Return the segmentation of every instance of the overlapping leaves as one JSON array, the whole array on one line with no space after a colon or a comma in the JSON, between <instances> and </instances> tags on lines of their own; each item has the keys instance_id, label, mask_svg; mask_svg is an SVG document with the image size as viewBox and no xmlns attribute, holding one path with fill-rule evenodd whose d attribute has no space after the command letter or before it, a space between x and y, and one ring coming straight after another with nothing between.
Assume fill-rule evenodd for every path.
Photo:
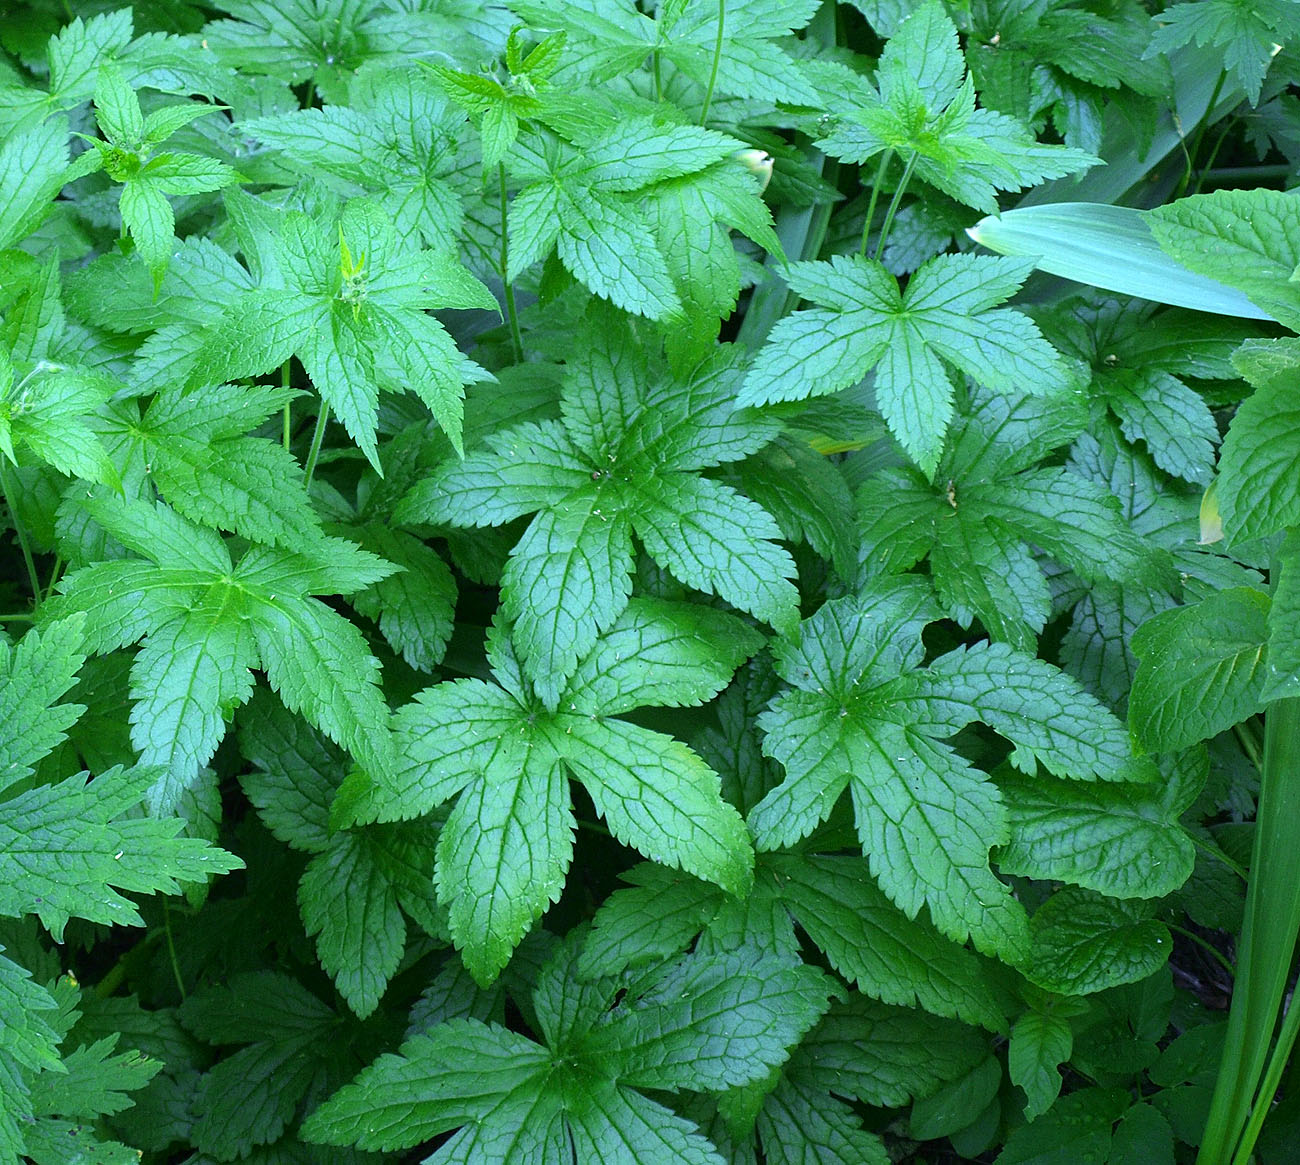
<instances>
[{"instance_id":1,"label":"overlapping leaves","mask_svg":"<svg viewBox=\"0 0 1300 1165\"><path fill-rule=\"evenodd\" d=\"M497 630L488 639L496 683L464 678L430 687L396 715L396 749L402 763L389 779L354 778L345 787L335 815L363 821L409 818L456 798L439 838L435 876L440 900L449 908L450 930L467 966L480 981L491 981L508 961L512 949L562 889L572 856L575 824L567 778L580 780L615 836L653 858L739 892L752 880L752 851L739 814L721 799L717 776L687 745L616 717L641 706L688 706L707 700L727 683L735 667L759 646L757 635L732 615L684 604L632 599L618 619L575 667L554 710L547 710L530 690L507 637Z\"/></svg>"},{"instance_id":2,"label":"overlapping leaves","mask_svg":"<svg viewBox=\"0 0 1300 1165\"><path fill-rule=\"evenodd\" d=\"M526 673L546 705L553 709L576 662L626 607L633 561L632 533L638 536L647 553L687 586L713 593L777 627L789 627L797 602L791 557L774 541L781 533L770 515L734 489L698 474L700 469L737 460L765 446L778 432L777 423L750 410L732 411L739 377L735 356L724 349L688 380L675 379L637 343L628 326L600 313L583 332L583 347L567 365L560 419L500 430L462 462L443 465L408 494L395 513L396 520L485 527L537 513L513 549L502 580L502 610L514 621L513 641Z\"/></svg>"},{"instance_id":3,"label":"overlapping leaves","mask_svg":"<svg viewBox=\"0 0 1300 1165\"><path fill-rule=\"evenodd\" d=\"M798 637L777 646L777 670L794 688L777 696L759 722L765 734L764 750L783 763L788 777L748 814L757 847L768 851L800 840L826 818L846 788L851 796L860 841L881 889L910 918L925 905L938 930L1014 962L1028 951L1025 911L989 867L989 849L1010 838L1003 797L981 771L940 740L979 720L1013 742L1012 763L1032 773L1039 763L1060 776L1080 780L1142 780L1152 775L1132 759L1123 727L1064 673L1035 658L992 643L957 649L922 668L922 628L939 614L922 580L883 578L858 595L829 602L802 624Z\"/></svg>"}]
</instances>

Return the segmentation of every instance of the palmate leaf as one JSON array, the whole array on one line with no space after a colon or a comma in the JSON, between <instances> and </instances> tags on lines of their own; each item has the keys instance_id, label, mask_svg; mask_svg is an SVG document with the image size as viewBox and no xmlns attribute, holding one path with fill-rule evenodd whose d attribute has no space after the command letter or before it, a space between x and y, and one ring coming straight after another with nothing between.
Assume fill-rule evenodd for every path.
<instances>
[{"instance_id":1,"label":"palmate leaf","mask_svg":"<svg viewBox=\"0 0 1300 1165\"><path fill-rule=\"evenodd\" d=\"M653 50L698 84L702 92L712 77L714 94L815 106L819 100L800 63L778 41L807 24L817 9L811 0L730 0L719 25L719 8L708 0L691 0L659 11L654 21L641 14L631 0L587 0L557 7L532 0L517 0L510 8L538 28L563 28L568 36L570 62L553 79L562 84L572 76L601 80L636 69Z\"/></svg>"},{"instance_id":2,"label":"palmate leaf","mask_svg":"<svg viewBox=\"0 0 1300 1165\"><path fill-rule=\"evenodd\" d=\"M278 1141L309 1090L333 1088L353 1067L350 1056L338 1046L339 1014L293 978L281 972L267 970L235 974L223 985L207 984L186 999L177 1014L187 1030L211 1045L239 1047L207 1070L197 1084L194 1119L189 1134L197 1149L217 1160L244 1159L254 1148Z\"/></svg>"},{"instance_id":3,"label":"palmate leaf","mask_svg":"<svg viewBox=\"0 0 1300 1165\"><path fill-rule=\"evenodd\" d=\"M698 475L698 469L737 460L767 444L778 432L776 421L733 408L739 376L734 353L724 350L685 380L677 380L631 337L625 324L599 311L582 332L589 349L569 362L561 402L562 420L502 429L460 463L444 463L411 490L393 513L396 521L471 526L495 525L537 512L513 550L502 580L502 608L514 622L513 639L528 676L548 708L556 708L563 685L577 663L626 606L633 560L631 534L637 533L651 557L687 585L719 595L737 607L779 627L789 626L796 602L792 559L775 541L781 532L768 513L730 487Z\"/></svg>"},{"instance_id":4,"label":"palmate leaf","mask_svg":"<svg viewBox=\"0 0 1300 1165\"><path fill-rule=\"evenodd\" d=\"M655 184L698 175L702 181L711 167L745 145L742 141L703 128L662 126L647 117L619 120L604 132L570 145L532 135L522 138L509 158L525 184L511 205L507 227L510 245L506 278L512 280L556 246L561 263L593 292L629 312L653 319L685 322L684 311L661 242L650 229L640 203L645 195L653 196ZM738 217L723 204L713 204L708 219ZM750 205L759 209L756 186L750 190ZM709 183L724 192L725 182Z\"/></svg>"},{"instance_id":5,"label":"palmate leaf","mask_svg":"<svg viewBox=\"0 0 1300 1165\"><path fill-rule=\"evenodd\" d=\"M760 719L766 752L782 762L788 777L748 814L757 847L768 851L804 838L828 815L845 788L850 792L863 850L882 889L909 918L925 904L939 931L1015 963L1027 954L1028 936L1023 909L989 867L989 848L1009 840L1009 824L1002 798L984 774L938 740L979 719L1014 743L1016 763L1033 768L1036 761L1072 779L1142 780L1154 775L1130 757L1126 735L1112 715L1052 666L999 645L954 652L921 670L921 629L938 614L926 585L917 579L883 579L870 583L859 596L830 601L802 625L799 636L778 646L777 672L795 688L778 696Z\"/></svg>"},{"instance_id":6,"label":"palmate leaf","mask_svg":"<svg viewBox=\"0 0 1300 1165\"><path fill-rule=\"evenodd\" d=\"M735 667L758 646L758 636L733 616L686 604L635 599L579 666L555 712L548 712L522 688L518 665L504 636L495 632L489 647L499 685L471 679L450 681L425 690L396 716L396 742L403 766L385 781L348 780L333 813L335 823L412 818L456 797L438 844L435 874L440 900L448 907L450 931L468 968L483 984L495 978L526 931L560 894L572 855L574 819L566 777L580 779L614 835L642 853L739 892L752 878L752 853L740 817L720 796L717 775L688 747L669 737L612 717L644 705L688 706L710 698L728 682Z\"/></svg>"},{"instance_id":7,"label":"palmate leaf","mask_svg":"<svg viewBox=\"0 0 1300 1165\"><path fill-rule=\"evenodd\" d=\"M1236 321L1211 321L1168 311L1152 319L1154 306L1094 295L1072 299L1039 318L1046 336L1060 352L1088 364L1091 369L1090 395L1113 411L1128 442L1142 442L1157 465L1168 473L1201 485L1208 484L1214 469L1214 447L1219 441L1218 429L1204 399L1186 380L1219 378L1234 373L1230 359L1233 349L1253 331Z\"/></svg>"},{"instance_id":8,"label":"palmate leaf","mask_svg":"<svg viewBox=\"0 0 1300 1165\"><path fill-rule=\"evenodd\" d=\"M998 190L1017 190L1096 165L1099 159L1078 149L1038 143L1025 124L1008 115L976 107L974 83L966 76L955 27L941 3L932 0L915 8L885 45L872 86L839 65L818 68L819 88L829 108L838 117L816 143L829 155L861 164L890 149L907 159L916 177L964 204L991 214L996 211Z\"/></svg>"},{"instance_id":9,"label":"palmate leaf","mask_svg":"<svg viewBox=\"0 0 1300 1165\"><path fill-rule=\"evenodd\" d=\"M964 625L977 618L993 638L1029 650L1051 611L1051 599L1044 573L1027 543L1068 566L1087 582L1127 581L1149 585L1170 580L1166 560L1123 520L1118 502L1104 486L1066 469L1037 467L1045 454L1080 434L1086 415L1077 401L974 394L969 410L959 421L930 483L915 470L887 469L869 477L857 494L861 558L872 572L905 570L928 555L935 588L949 615Z\"/></svg>"},{"instance_id":10,"label":"palmate leaf","mask_svg":"<svg viewBox=\"0 0 1300 1165\"><path fill-rule=\"evenodd\" d=\"M16 794L0 804L0 915L36 914L59 942L69 918L78 917L105 924L138 925L143 923L135 904L118 891L178 893L181 882L196 882L243 867L241 860L198 839L179 837L182 821L126 817L159 779L157 768L112 769L86 783L85 774Z\"/></svg>"},{"instance_id":11,"label":"palmate leaf","mask_svg":"<svg viewBox=\"0 0 1300 1165\"><path fill-rule=\"evenodd\" d=\"M464 384L488 375L461 355L443 327L422 309L436 307L497 308L489 291L447 254L411 249L400 241L387 214L374 199L355 199L344 208L336 222L292 211L284 216L276 246L286 286L264 285L236 300L212 329L189 369L189 384L194 386L261 374L297 354L323 399L377 469L376 431L379 389L412 390L424 401L456 448L460 449Z\"/></svg>"},{"instance_id":12,"label":"palmate leaf","mask_svg":"<svg viewBox=\"0 0 1300 1165\"><path fill-rule=\"evenodd\" d=\"M465 122L427 74L411 68L371 68L361 71L350 87L350 102L244 120L242 130L279 151L282 163L308 174L322 177L343 194L374 193L404 238L417 230L427 246L441 247L460 230L463 218L459 157L465 145Z\"/></svg>"},{"instance_id":13,"label":"palmate leaf","mask_svg":"<svg viewBox=\"0 0 1300 1165\"><path fill-rule=\"evenodd\" d=\"M1247 3L1242 0L1204 0L1195 4L1181 3L1172 5L1163 12L1145 54L1149 57L1161 57L1190 42L1224 49L1223 68L1245 92L1252 105L1258 104L1263 79L1273 58L1281 47L1300 34L1300 18L1293 5L1277 0Z\"/></svg>"},{"instance_id":14,"label":"palmate leaf","mask_svg":"<svg viewBox=\"0 0 1300 1165\"><path fill-rule=\"evenodd\" d=\"M975 0L965 54L983 105L1033 125L1049 117L1067 145L1096 154L1100 150L1105 106L1126 88L1148 97L1162 94L1168 82L1160 61L1143 60L1151 32L1148 13L1135 2L1112 5L1103 12L1075 7L1070 0L1021 0ZM1142 117L1142 107L1128 98L1129 117Z\"/></svg>"},{"instance_id":15,"label":"palmate leaf","mask_svg":"<svg viewBox=\"0 0 1300 1165\"><path fill-rule=\"evenodd\" d=\"M118 465L147 466L147 478L169 504L185 517L204 526L231 530L251 540L309 553L324 541L319 520L306 493L300 465L281 443L247 434L267 417L287 404L293 394L283 390L215 384L185 392L173 382L160 389L141 415L136 401L120 402L101 426Z\"/></svg>"},{"instance_id":16,"label":"palmate leaf","mask_svg":"<svg viewBox=\"0 0 1300 1165\"><path fill-rule=\"evenodd\" d=\"M81 662L84 618L76 614L29 633L15 648L0 650L0 708L7 728L0 740L0 863L0 915L37 914L59 942L69 918L80 917L103 923L140 924L137 906L118 891L178 891L180 881L200 881L242 866L238 858L198 840L178 837L180 823L127 817L159 774L153 769L109 770L88 783L84 773L56 783L24 787L38 762L57 746L83 709L82 705L56 703L72 685Z\"/></svg>"},{"instance_id":17,"label":"palmate leaf","mask_svg":"<svg viewBox=\"0 0 1300 1165\"><path fill-rule=\"evenodd\" d=\"M1120 500L1124 518L1145 541L1170 555L1178 573L1157 585L1093 581L1076 605L1062 648L1063 665L1120 714L1125 714L1139 664L1130 644L1138 628L1158 613L1174 606L1180 597L1187 602L1235 587L1261 588L1262 577L1223 554L1218 547L1199 543L1198 497L1168 480L1145 454L1126 443L1112 425L1101 425L1076 440L1067 464L1070 471L1092 480Z\"/></svg>"},{"instance_id":18,"label":"palmate leaf","mask_svg":"<svg viewBox=\"0 0 1300 1165\"><path fill-rule=\"evenodd\" d=\"M453 1020L411 1039L396 1054L383 1056L312 1114L302 1128L305 1138L325 1143L385 1151L409 1147L448 1131L460 1130L429 1159L439 1165L476 1162L505 1165L524 1155L635 1162L639 1165L668 1165L673 1162L719 1165L723 1158L695 1126L636 1090L641 1088L680 1092L736 1087L765 1076L824 1011L830 982L816 970L760 953L687 957L630 986L617 1008L610 1005L625 983L611 975L574 991L571 978L582 932L576 932L542 970L531 996L544 1044L474 1019Z\"/></svg>"},{"instance_id":19,"label":"palmate leaf","mask_svg":"<svg viewBox=\"0 0 1300 1165\"><path fill-rule=\"evenodd\" d=\"M0 454L14 463L18 447L22 447L59 471L89 481L120 487L119 473L95 430L92 417L121 385L113 378L88 369L67 367L40 362L19 377L8 352L0 346Z\"/></svg>"},{"instance_id":20,"label":"palmate leaf","mask_svg":"<svg viewBox=\"0 0 1300 1165\"><path fill-rule=\"evenodd\" d=\"M777 323L746 378L738 402L750 406L827 394L852 385L874 368L878 407L901 445L928 477L935 471L954 410L953 368L998 391L1060 396L1071 385L1065 366L1028 317L1011 309L995 307L1016 293L1031 269L1025 262L947 254L932 260L911 277L905 293L881 264L856 257L834 257L830 262L792 263L787 278L793 291L822 307L796 312Z\"/></svg>"},{"instance_id":21,"label":"palmate leaf","mask_svg":"<svg viewBox=\"0 0 1300 1165\"><path fill-rule=\"evenodd\" d=\"M92 98L102 66L115 63L127 82L137 87L147 86L177 93L200 93L210 96L232 84L232 75L197 41L187 37L147 33L136 37L133 28L134 13L130 7L85 18L75 18L47 40L48 91L8 82L0 85L0 136L7 136L12 129L36 127L52 113L68 111Z\"/></svg>"},{"instance_id":22,"label":"palmate leaf","mask_svg":"<svg viewBox=\"0 0 1300 1165\"><path fill-rule=\"evenodd\" d=\"M217 534L192 525L162 504L93 500L85 503L86 512L142 559L99 562L68 574L60 585L64 594L47 605L49 617L82 610L90 617L89 648L100 653L146 639L132 669L132 691L138 701L131 735L144 763L165 765L165 773L148 792L149 809L160 816L171 813L224 736L228 715L252 694L251 668L261 666L289 709L302 712L331 738L349 748L358 761L381 773L392 767L387 708L377 685L378 665L357 629L311 595L354 591L391 573L391 566L341 540L323 539L313 557L262 546L251 547L235 566Z\"/></svg>"},{"instance_id":23,"label":"palmate leaf","mask_svg":"<svg viewBox=\"0 0 1300 1165\"><path fill-rule=\"evenodd\" d=\"M244 72L269 75L294 83L309 79L329 102L342 102L354 72L372 61L400 66L420 57L478 62L496 55L504 43L510 20L504 11L458 0L428 8L395 10L374 0L229 0L220 7L231 18L212 21L202 29L204 40L224 63Z\"/></svg>"},{"instance_id":24,"label":"palmate leaf","mask_svg":"<svg viewBox=\"0 0 1300 1165\"><path fill-rule=\"evenodd\" d=\"M260 693L240 716L240 742L253 767L241 775L242 787L273 834L288 845L313 855L300 881L298 897L304 928L315 940L320 961L355 1014L364 1019L375 1010L406 948L407 928L403 907L425 926L434 915L432 830L427 822L332 832L329 826L329 807L348 768L347 756L323 735Z\"/></svg>"},{"instance_id":25,"label":"palmate leaf","mask_svg":"<svg viewBox=\"0 0 1300 1165\"><path fill-rule=\"evenodd\" d=\"M824 953L830 965L863 994L900 1007L917 1005L936 1016L961 1019L1000 1032L1006 1026L976 958L941 935L925 919L908 920L876 887L862 858L774 852L757 854L753 889L741 900L715 886L647 862L623 875L633 885L610 896L597 913L577 969L583 979L642 967L684 952L690 944L721 949L747 945L795 958L801 951L795 925Z\"/></svg>"}]
</instances>

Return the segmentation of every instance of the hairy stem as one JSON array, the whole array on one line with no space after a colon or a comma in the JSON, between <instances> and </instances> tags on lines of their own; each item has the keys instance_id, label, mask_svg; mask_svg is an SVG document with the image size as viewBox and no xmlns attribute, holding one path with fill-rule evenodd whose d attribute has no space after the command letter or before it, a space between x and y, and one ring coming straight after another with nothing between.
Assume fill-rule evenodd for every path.
<instances>
[{"instance_id":1,"label":"hairy stem","mask_svg":"<svg viewBox=\"0 0 1300 1165\"><path fill-rule=\"evenodd\" d=\"M286 451L290 450L291 434L291 410L290 403L286 402L283 408L283 429L282 436L283 446ZM290 360L286 359L282 365L281 372L282 388L290 388Z\"/></svg>"}]
</instances>

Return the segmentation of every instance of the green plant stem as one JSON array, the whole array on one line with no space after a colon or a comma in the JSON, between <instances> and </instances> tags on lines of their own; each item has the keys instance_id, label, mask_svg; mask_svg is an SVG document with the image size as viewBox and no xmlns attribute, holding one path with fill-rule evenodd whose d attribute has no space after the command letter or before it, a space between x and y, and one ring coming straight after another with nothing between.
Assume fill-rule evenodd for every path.
<instances>
[{"instance_id":1,"label":"green plant stem","mask_svg":"<svg viewBox=\"0 0 1300 1165\"><path fill-rule=\"evenodd\" d=\"M1205 180L1205 176L1216 159L1233 124L1230 120L1225 120L1225 124L1216 138L1204 165L1199 174L1192 188L1192 194L1199 193Z\"/></svg>"},{"instance_id":2,"label":"green plant stem","mask_svg":"<svg viewBox=\"0 0 1300 1165\"><path fill-rule=\"evenodd\" d=\"M0 455L0 491L9 513L21 550L26 567L33 596L34 609L39 609L42 595L42 591L26 529L15 507L13 484L7 460Z\"/></svg>"},{"instance_id":3,"label":"green plant stem","mask_svg":"<svg viewBox=\"0 0 1300 1165\"><path fill-rule=\"evenodd\" d=\"M1247 757L1251 763L1258 770L1262 768L1262 759L1259 749L1259 743L1255 735L1245 722L1234 726L1234 734Z\"/></svg>"},{"instance_id":4,"label":"green plant stem","mask_svg":"<svg viewBox=\"0 0 1300 1165\"><path fill-rule=\"evenodd\" d=\"M1174 193L1174 199L1182 196L1186 191L1195 170L1195 158L1227 76L1226 70L1221 70L1212 91L1204 116L1199 120L1191 144L1183 146L1186 159L1186 169Z\"/></svg>"},{"instance_id":5,"label":"green plant stem","mask_svg":"<svg viewBox=\"0 0 1300 1165\"><path fill-rule=\"evenodd\" d=\"M55 563L44 591L44 597L49 598L53 593L55 587L62 573L65 564L62 556L56 556Z\"/></svg>"},{"instance_id":6,"label":"green plant stem","mask_svg":"<svg viewBox=\"0 0 1300 1165\"><path fill-rule=\"evenodd\" d=\"M919 154L913 153L909 158L906 164L905 169L888 207L878 240L875 255L875 260L880 261L895 216L918 160Z\"/></svg>"},{"instance_id":7,"label":"green plant stem","mask_svg":"<svg viewBox=\"0 0 1300 1165\"><path fill-rule=\"evenodd\" d=\"M726 5L725 0L718 0L718 25L709 80L707 85L700 118L700 125L704 126L707 121L718 73L724 41L725 15Z\"/></svg>"},{"instance_id":8,"label":"green plant stem","mask_svg":"<svg viewBox=\"0 0 1300 1165\"><path fill-rule=\"evenodd\" d=\"M663 98L659 55L657 49L652 54L652 73L655 98L656 102L662 102Z\"/></svg>"},{"instance_id":9,"label":"green plant stem","mask_svg":"<svg viewBox=\"0 0 1300 1165\"><path fill-rule=\"evenodd\" d=\"M174 943L171 922L170 906L167 899L163 897L164 924L166 943L171 967L182 1002L188 997L184 984Z\"/></svg>"},{"instance_id":10,"label":"green plant stem","mask_svg":"<svg viewBox=\"0 0 1300 1165\"><path fill-rule=\"evenodd\" d=\"M35 616L30 613L8 613L4 614L0 614L0 622L35 622Z\"/></svg>"},{"instance_id":11,"label":"green plant stem","mask_svg":"<svg viewBox=\"0 0 1300 1165\"><path fill-rule=\"evenodd\" d=\"M522 362L523 348L513 285L508 276L508 210L506 177L503 163L498 163L500 216L501 220L501 240L499 260L501 277L503 282L506 310L511 336L513 354L516 363Z\"/></svg>"},{"instance_id":12,"label":"green plant stem","mask_svg":"<svg viewBox=\"0 0 1300 1165\"><path fill-rule=\"evenodd\" d=\"M790 312L798 302L798 296L772 274L786 263L780 258L769 254L764 261L764 269L770 274L754 290L736 337L736 343L753 350L761 345L776 322ZM827 234L833 203L826 201L802 208L785 207L776 215L775 230L787 257L814 261L821 252ZM825 45L838 45L841 41L837 7L833 0L825 0L808 26L808 36ZM833 186L838 182L839 162L810 148L808 159L823 180Z\"/></svg>"},{"instance_id":13,"label":"green plant stem","mask_svg":"<svg viewBox=\"0 0 1300 1165\"><path fill-rule=\"evenodd\" d=\"M1220 849L1209 846L1192 833L1190 836L1194 846L1203 854L1212 860L1219 861L1244 881L1248 881L1248 872L1238 863Z\"/></svg>"},{"instance_id":14,"label":"green plant stem","mask_svg":"<svg viewBox=\"0 0 1300 1165\"><path fill-rule=\"evenodd\" d=\"M1223 1052L1197 1165L1229 1165L1248 1124L1286 987L1300 923L1300 849L1294 842L1295 821L1300 820L1300 697L1276 700L1266 711L1264 760L1236 983Z\"/></svg>"},{"instance_id":15,"label":"green plant stem","mask_svg":"<svg viewBox=\"0 0 1300 1165\"><path fill-rule=\"evenodd\" d=\"M873 183L864 221L859 251L859 256L865 256L867 252L870 231L881 188L886 176L888 164L892 159L895 152L891 149L886 149L881 155Z\"/></svg>"},{"instance_id":16,"label":"green plant stem","mask_svg":"<svg viewBox=\"0 0 1300 1165\"><path fill-rule=\"evenodd\" d=\"M282 436L283 446L286 451L290 450L291 434L291 408L290 403L286 402L283 408L283 429ZM282 364L281 373L282 386L287 390L290 386L290 360L286 359Z\"/></svg>"},{"instance_id":17,"label":"green plant stem","mask_svg":"<svg viewBox=\"0 0 1300 1165\"><path fill-rule=\"evenodd\" d=\"M1181 935L1199 946L1217 962L1230 976L1235 978L1236 969L1228 959L1210 943L1195 932L1171 922L1164 924L1171 930Z\"/></svg>"},{"instance_id":18,"label":"green plant stem","mask_svg":"<svg viewBox=\"0 0 1300 1165\"><path fill-rule=\"evenodd\" d=\"M322 399L320 406L304 471L305 475L305 484L309 487L317 464L324 435L328 423L329 413L329 407Z\"/></svg>"}]
</instances>

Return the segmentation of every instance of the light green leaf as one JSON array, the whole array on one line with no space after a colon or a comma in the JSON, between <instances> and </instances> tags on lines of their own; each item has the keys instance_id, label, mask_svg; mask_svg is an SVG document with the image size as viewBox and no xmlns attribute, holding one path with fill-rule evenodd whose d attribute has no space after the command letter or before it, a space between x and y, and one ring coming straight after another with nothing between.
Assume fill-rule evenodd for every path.
<instances>
[{"instance_id":1,"label":"light green leaf","mask_svg":"<svg viewBox=\"0 0 1300 1165\"><path fill-rule=\"evenodd\" d=\"M1085 995L1147 978L1167 962L1173 945L1165 925L1149 917L1150 911L1143 905L1105 897L1086 890L1068 887L1055 893L1035 914L1030 924L1032 948L1019 968L1028 980L1049 991L1067 995Z\"/></svg>"},{"instance_id":2,"label":"light green leaf","mask_svg":"<svg viewBox=\"0 0 1300 1165\"><path fill-rule=\"evenodd\" d=\"M1147 751L1173 751L1212 737L1262 709L1264 688L1272 676L1266 658L1269 597L1243 586L1220 592L1200 602L1163 612L1146 622L1132 637L1131 648L1141 661L1130 695L1129 722L1135 741Z\"/></svg>"}]
</instances>

